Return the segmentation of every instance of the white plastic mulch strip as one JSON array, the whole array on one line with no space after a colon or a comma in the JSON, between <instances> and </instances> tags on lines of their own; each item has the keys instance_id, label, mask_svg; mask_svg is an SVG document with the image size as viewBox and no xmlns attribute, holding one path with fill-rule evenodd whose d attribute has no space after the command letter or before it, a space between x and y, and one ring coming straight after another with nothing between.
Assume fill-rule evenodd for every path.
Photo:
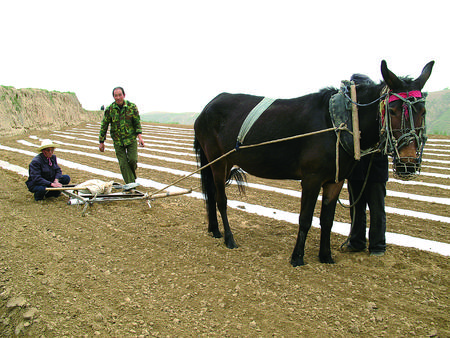
<instances>
[{"instance_id":1,"label":"white plastic mulch strip","mask_svg":"<svg viewBox=\"0 0 450 338\"><path fill-rule=\"evenodd\" d=\"M450 244L444 243L398 234L386 232L386 240L388 244L400 245L406 247L411 247L448 256L450 256ZM228 206L234 209L258 215L288 222L294 224L298 224L298 214L261 206L228 199ZM58 159L59 163L69 168L90 172L99 175L111 178L121 179L121 174L92 167L61 159ZM4 161L0 161L0 166L4 169L16 172L27 177L28 173L26 169L9 163ZM346 236L350 230L350 223L334 222L332 231ZM166 185L149 179L138 178L137 182L143 186L158 189L164 188ZM17 152L32 156L37 154L33 152L4 146L0 145L0 149ZM194 198L203 199L202 193L193 192L186 195ZM177 187L171 187L165 190L171 192L176 192L185 190ZM318 218L314 217L312 226L320 228L320 226Z\"/></svg>"}]
</instances>

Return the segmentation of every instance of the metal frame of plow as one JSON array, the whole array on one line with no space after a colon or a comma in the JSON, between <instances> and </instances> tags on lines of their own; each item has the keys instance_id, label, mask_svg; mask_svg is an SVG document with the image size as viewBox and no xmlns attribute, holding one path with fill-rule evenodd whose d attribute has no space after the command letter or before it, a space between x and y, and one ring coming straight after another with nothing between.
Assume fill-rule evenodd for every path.
<instances>
[{"instance_id":1,"label":"metal frame of plow","mask_svg":"<svg viewBox=\"0 0 450 338\"><path fill-rule=\"evenodd\" d=\"M97 194L81 193L73 186L65 186L61 188L47 188L47 190L60 190L65 195L69 197L68 205L83 205L82 216L85 216L88 206L89 206L95 203L118 201L143 200L147 200L147 204L151 209L151 201L157 199L187 194L192 192L192 189L186 189L175 192L171 192L148 194L134 189L132 192L120 192L105 194Z\"/></svg>"}]
</instances>

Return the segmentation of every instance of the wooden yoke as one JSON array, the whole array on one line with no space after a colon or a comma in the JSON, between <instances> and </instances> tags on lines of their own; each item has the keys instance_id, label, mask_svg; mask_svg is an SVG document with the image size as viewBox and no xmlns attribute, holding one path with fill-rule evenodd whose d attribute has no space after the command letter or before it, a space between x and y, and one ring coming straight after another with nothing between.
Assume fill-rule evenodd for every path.
<instances>
[{"instance_id":1,"label":"wooden yoke","mask_svg":"<svg viewBox=\"0 0 450 338\"><path fill-rule=\"evenodd\" d=\"M352 108L352 120L353 130L354 152L354 158L359 161L361 157L360 144L360 137L359 122L357 102L356 91L356 87L354 83L352 83L350 87L351 92Z\"/></svg>"}]
</instances>

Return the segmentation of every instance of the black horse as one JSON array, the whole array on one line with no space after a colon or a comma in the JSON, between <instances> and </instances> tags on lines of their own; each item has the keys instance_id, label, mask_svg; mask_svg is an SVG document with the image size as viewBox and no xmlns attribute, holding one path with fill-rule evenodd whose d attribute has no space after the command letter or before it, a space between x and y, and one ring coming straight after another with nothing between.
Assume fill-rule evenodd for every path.
<instances>
[{"instance_id":1,"label":"black horse","mask_svg":"<svg viewBox=\"0 0 450 338\"><path fill-rule=\"evenodd\" d=\"M330 236L337 200L345 179L356 163L355 157L339 145L338 169L336 165L336 150L337 134L333 130L316 134L311 133L334 127L329 112L330 98L339 91L334 88L327 88L318 92L297 98L275 100L252 125L245 137L245 144L250 145L308 133L313 135L255 147L243 147L208 166L206 165L236 147L237 136L249 112L264 98L250 95L222 93L210 102L195 121L195 139L194 146L201 166L207 166L201 170L202 189L205 196L209 224L208 229L216 238L222 237L218 224L216 205L220 213L224 229L225 243L228 248L237 248L227 217L227 199L225 191L226 183L244 170L253 175L264 178L301 180L302 192L298 238L290 261L294 267L304 264L304 252L306 237L311 226L314 210L319 193L323 187L320 218L321 232L319 258L322 263L333 263L330 247ZM424 143L423 136L425 113L425 103L421 92L432 71L434 60L427 64L418 79L400 78L390 71L384 59L381 64L381 71L384 81L379 84L367 81L356 86L359 122L361 134L360 143L362 151L375 146L396 156L399 164L408 164L407 173L417 169ZM384 106L385 113L380 113L380 106Z\"/></svg>"}]
</instances>

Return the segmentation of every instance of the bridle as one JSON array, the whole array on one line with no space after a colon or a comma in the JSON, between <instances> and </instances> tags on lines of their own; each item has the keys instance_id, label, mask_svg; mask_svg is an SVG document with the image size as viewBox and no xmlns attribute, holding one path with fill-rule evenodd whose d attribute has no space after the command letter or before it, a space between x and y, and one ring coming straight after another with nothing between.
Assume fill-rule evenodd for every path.
<instances>
[{"instance_id":1,"label":"bridle","mask_svg":"<svg viewBox=\"0 0 450 338\"><path fill-rule=\"evenodd\" d=\"M379 101L380 123L380 130L379 128L380 139L379 143L374 147L366 150L362 150L362 156L367 155L372 153L381 151L384 153L393 157L393 166L394 176L403 180L410 180L420 173L423 151L427 138L426 134L425 119L423 119L421 127L415 127L414 124L413 112L416 111L415 104L420 103L425 103L427 97L420 91L416 90L412 91L394 93L386 85L381 92L380 97L369 103L360 103L356 102L350 98L346 90L344 94L350 102L358 106L369 106ZM389 111L389 104L398 100L402 100L402 117L400 129L393 129L390 113L386 118L386 111ZM416 157L410 158L400 157L399 150L415 141L417 145ZM398 131L402 134L397 140L394 135ZM407 160L407 162L402 162L401 160Z\"/></svg>"},{"instance_id":2,"label":"bridle","mask_svg":"<svg viewBox=\"0 0 450 338\"><path fill-rule=\"evenodd\" d=\"M393 166L394 176L404 180L410 180L420 173L423 151L425 143L427 138L426 134L425 119L422 119L422 124L418 127L414 127L414 121L413 114L416 110L415 104L420 103L425 103L427 95L423 95L421 91L417 90L405 92L394 93L385 88L385 91L388 91L384 101L380 101L380 112L381 116L380 123L380 136L384 134L384 152L393 157ZM389 112L389 104L398 100L402 100L402 109L400 129L393 129L390 114L385 112ZM417 144L416 156L414 158L400 157L399 151L406 146L414 142ZM401 136L397 139L393 136L396 131L400 132Z\"/></svg>"}]
</instances>

